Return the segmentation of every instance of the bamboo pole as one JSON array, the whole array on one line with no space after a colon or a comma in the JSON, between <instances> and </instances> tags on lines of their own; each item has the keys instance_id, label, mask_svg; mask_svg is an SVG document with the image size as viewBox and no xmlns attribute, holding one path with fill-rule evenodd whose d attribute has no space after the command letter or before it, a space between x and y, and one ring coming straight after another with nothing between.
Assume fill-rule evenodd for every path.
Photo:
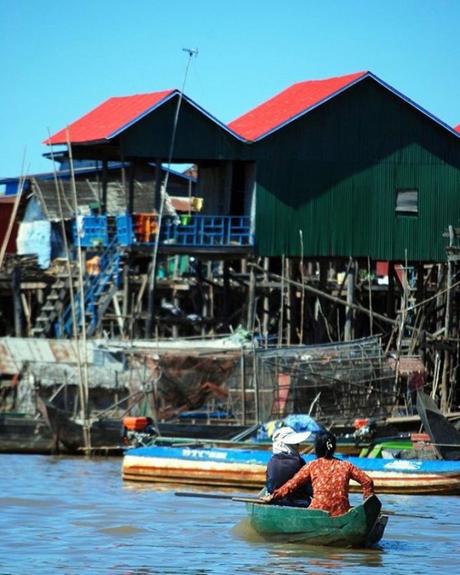
<instances>
[{"instance_id":1,"label":"bamboo pole","mask_svg":"<svg viewBox=\"0 0 460 575\"><path fill-rule=\"evenodd\" d=\"M369 324L370 334L372 337L373 333L373 315L372 294L372 290L371 269L370 259L368 256L367 260L368 268L368 286L369 308L370 313L369 318Z\"/></svg>"},{"instance_id":2,"label":"bamboo pole","mask_svg":"<svg viewBox=\"0 0 460 575\"><path fill-rule=\"evenodd\" d=\"M184 75L182 89L179 93L173 121L172 131L168 157L168 162L166 174L160 192L160 199L158 217L157 229L151 263L149 278L148 305L148 313L145 326L146 330L146 338L150 337L152 333L154 302L154 295L156 287L156 282L157 264L165 202L167 193L170 171L175 144L179 115L183 98L183 94L190 65L193 57L199 54L197 50L184 49L189 55Z\"/></svg>"},{"instance_id":3,"label":"bamboo pole","mask_svg":"<svg viewBox=\"0 0 460 575\"><path fill-rule=\"evenodd\" d=\"M78 232L78 220L77 223L77 250L79 266L80 298L80 310L82 333L81 342L83 346L83 396L84 402L81 408L83 423L83 430L85 449L85 453L90 453L91 447L91 427L88 410L89 395L88 378L87 343L86 338L86 320L85 301L83 271L83 262L81 240L80 234ZM75 217L78 218L78 205L76 185L73 161L72 150L68 128L66 130L66 140L69 157L70 177ZM80 342L79 338L76 342L78 349Z\"/></svg>"},{"instance_id":4,"label":"bamboo pole","mask_svg":"<svg viewBox=\"0 0 460 575\"><path fill-rule=\"evenodd\" d=\"M61 193L64 197L64 192L63 187L59 185L55 164L53 148L51 145L51 157L53 164L53 176L55 184L57 201L59 214L61 225L61 231L63 238L64 248L66 256L66 264L69 282L69 288L72 322L73 340L74 338L79 380L79 385L78 385L80 405L83 406L85 401L85 397L84 382L80 349L78 342L78 334L76 314L75 299L73 279L73 271L70 260L70 252L64 220ZM86 447L86 432L84 429L84 439ZM50 130L48 130L49 139L51 137Z\"/></svg>"},{"instance_id":5,"label":"bamboo pole","mask_svg":"<svg viewBox=\"0 0 460 575\"><path fill-rule=\"evenodd\" d=\"M448 255L447 267L447 285L444 329L444 338L448 339L450 334L451 322L451 294L453 270L453 263L449 253ZM448 406L448 383L450 376L450 369L451 361L450 352L447 348L444 352L444 363L441 383L440 404L441 411L443 414L447 412ZM454 230L452 225L449 225L449 247L452 247L454 243Z\"/></svg>"},{"instance_id":6,"label":"bamboo pole","mask_svg":"<svg viewBox=\"0 0 460 575\"><path fill-rule=\"evenodd\" d=\"M347 278L347 293L346 302L345 317L346 315L344 330L344 341L351 341L353 338L353 310L352 306L354 299L355 275L355 270L353 265L351 265Z\"/></svg>"},{"instance_id":7,"label":"bamboo pole","mask_svg":"<svg viewBox=\"0 0 460 575\"><path fill-rule=\"evenodd\" d=\"M283 346L284 324L284 314L285 282L285 256L283 253L281 260L281 267L282 273L281 277L277 276L281 281L280 307L278 333L278 347ZM254 263L249 265L255 265Z\"/></svg>"}]
</instances>

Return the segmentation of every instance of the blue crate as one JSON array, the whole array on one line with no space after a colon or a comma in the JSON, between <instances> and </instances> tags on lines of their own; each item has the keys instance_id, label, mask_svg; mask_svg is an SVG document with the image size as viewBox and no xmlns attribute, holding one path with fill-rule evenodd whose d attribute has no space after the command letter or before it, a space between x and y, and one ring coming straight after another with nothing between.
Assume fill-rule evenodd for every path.
<instances>
[{"instance_id":1,"label":"blue crate","mask_svg":"<svg viewBox=\"0 0 460 575\"><path fill-rule=\"evenodd\" d=\"M250 217L246 216L214 216L194 215L184 223L176 223L174 220L165 218L162 227L161 239L163 244L171 244L183 246L208 247L228 247L238 245L253 245L253 240L250 227Z\"/></svg>"},{"instance_id":2,"label":"blue crate","mask_svg":"<svg viewBox=\"0 0 460 575\"><path fill-rule=\"evenodd\" d=\"M83 247L107 246L109 242L108 233L107 217L99 215L100 216L90 215L88 216L83 216L81 224L83 233L80 239L80 245ZM76 245L78 242L77 229L77 223L75 219L72 224L72 233L73 241Z\"/></svg>"},{"instance_id":3,"label":"blue crate","mask_svg":"<svg viewBox=\"0 0 460 575\"><path fill-rule=\"evenodd\" d=\"M118 245L128 246L133 244L135 241L135 235L134 235L132 219L131 215L127 213L116 215L116 236Z\"/></svg>"}]
</instances>

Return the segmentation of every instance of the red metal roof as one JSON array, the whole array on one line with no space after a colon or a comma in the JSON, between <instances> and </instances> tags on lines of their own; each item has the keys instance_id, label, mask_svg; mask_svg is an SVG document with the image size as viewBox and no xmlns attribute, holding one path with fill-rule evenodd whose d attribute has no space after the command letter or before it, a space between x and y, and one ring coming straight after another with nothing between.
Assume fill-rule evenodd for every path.
<instances>
[{"instance_id":1,"label":"red metal roof","mask_svg":"<svg viewBox=\"0 0 460 575\"><path fill-rule=\"evenodd\" d=\"M456 131L460 133L460 124L458 125L453 129Z\"/></svg>"},{"instance_id":2,"label":"red metal roof","mask_svg":"<svg viewBox=\"0 0 460 575\"><path fill-rule=\"evenodd\" d=\"M44 144L65 144L67 140L67 129L69 134L70 143L84 143L104 140L108 140L139 119L172 95L176 90L167 90L153 93L140 94L124 97L114 97L110 98L65 128L45 140Z\"/></svg>"},{"instance_id":3,"label":"red metal roof","mask_svg":"<svg viewBox=\"0 0 460 575\"><path fill-rule=\"evenodd\" d=\"M228 127L247 140L257 140L318 105L341 91L345 88L367 75L368 71L363 71L352 74L322 80L304 81L293 85L257 107L228 124Z\"/></svg>"}]
</instances>

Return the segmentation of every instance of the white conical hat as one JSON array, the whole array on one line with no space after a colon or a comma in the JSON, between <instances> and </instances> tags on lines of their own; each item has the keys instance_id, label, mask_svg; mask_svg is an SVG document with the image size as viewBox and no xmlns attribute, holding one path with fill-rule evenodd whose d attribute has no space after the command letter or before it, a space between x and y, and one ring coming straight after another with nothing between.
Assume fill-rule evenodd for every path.
<instances>
[{"instance_id":1,"label":"white conical hat","mask_svg":"<svg viewBox=\"0 0 460 575\"><path fill-rule=\"evenodd\" d=\"M289 427L282 427L275 431L272 437L273 442L280 442L289 445L295 445L304 442L311 437L312 433L308 431L302 432L297 432L293 429Z\"/></svg>"}]
</instances>

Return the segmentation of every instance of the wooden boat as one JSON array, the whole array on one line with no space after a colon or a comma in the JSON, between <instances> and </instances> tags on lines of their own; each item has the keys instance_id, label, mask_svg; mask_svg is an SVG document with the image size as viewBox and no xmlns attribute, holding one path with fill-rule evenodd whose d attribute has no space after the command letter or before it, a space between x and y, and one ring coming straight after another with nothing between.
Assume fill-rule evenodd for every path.
<instances>
[{"instance_id":1,"label":"wooden boat","mask_svg":"<svg viewBox=\"0 0 460 575\"><path fill-rule=\"evenodd\" d=\"M280 506L249 502L245 503L251 526L266 539L279 542L300 543L349 547L369 547L376 544L382 538L388 518L381 514L381 502L375 495L366 499L362 504L352 508L346 513L340 516L332 517L324 511L305 508Z\"/></svg>"},{"instance_id":2,"label":"wooden boat","mask_svg":"<svg viewBox=\"0 0 460 575\"><path fill-rule=\"evenodd\" d=\"M417 409L425 430L429 435L435 450L442 459L456 460L460 460L460 432L441 412L431 397L420 391L417 394Z\"/></svg>"},{"instance_id":3,"label":"wooden boat","mask_svg":"<svg viewBox=\"0 0 460 575\"><path fill-rule=\"evenodd\" d=\"M167 482L213 486L250 488L259 489L265 484L265 474L267 463L271 456L270 452L262 450L157 446L153 445L126 450L123 458L122 469L123 479L135 481ZM362 469L372 477L377 493L426 494L460 494L460 461L377 459L341 456ZM360 486L352 482L349 488L353 491L360 491ZM308 454L304 460L309 461L315 457Z\"/></svg>"},{"instance_id":4,"label":"wooden boat","mask_svg":"<svg viewBox=\"0 0 460 575\"><path fill-rule=\"evenodd\" d=\"M29 415L14 413L2 413L0 416L0 453L7 453L48 454L55 452L55 444L53 435L49 427L43 418L35 418Z\"/></svg>"},{"instance_id":5,"label":"wooden boat","mask_svg":"<svg viewBox=\"0 0 460 575\"><path fill-rule=\"evenodd\" d=\"M243 426L219 424L214 425L210 424L158 423L157 428L160 433L160 442L170 443L176 440L187 444L199 441L210 441L209 437L215 437L225 443L228 437L244 434L250 426ZM68 413L49 402L39 399L38 408L51 429L55 444L63 446L66 451L74 453L82 452L85 447L83 429L83 424ZM121 418L107 417L95 418L91 421L91 448L96 449L105 449L114 454L121 453L123 441L123 422ZM150 439L150 435L139 433L139 444ZM128 445L135 445L136 441L129 437ZM168 433L168 437L163 436Z\"/></svg>"},{"instance_id":6,"label":"wooden boat","mask_svg":"<svg viewBox=\"0 0 460 575\"><path fill-rule=\"evenodd\" d=\"M367 448L363 448L359 455L360 457L377 458L411 459L430 460L439 459L428 434L422 433L410 433L405 438L403 434L399 437L383 439L372 444Z\"/></svg>"},{"instance_id":7,"label":"wooden boat","mask_svg":"<svg viewBox=\"0 0 460 575\"><path fill-rule=\"evenodd\" d=\"M82 452L85 446L83 429L83 424L77 420L73 419L67 412L58 408L49 402L39 400L37 405L39 410L47 422L54 436L55 445L62 444L67 452L74 453ZM122 432L122 424L120 419L104 418L105 419L95 420L90 423L91 440L91 449L97 449L113 452L121 452Z\"/></svg>"}]
</instances>

